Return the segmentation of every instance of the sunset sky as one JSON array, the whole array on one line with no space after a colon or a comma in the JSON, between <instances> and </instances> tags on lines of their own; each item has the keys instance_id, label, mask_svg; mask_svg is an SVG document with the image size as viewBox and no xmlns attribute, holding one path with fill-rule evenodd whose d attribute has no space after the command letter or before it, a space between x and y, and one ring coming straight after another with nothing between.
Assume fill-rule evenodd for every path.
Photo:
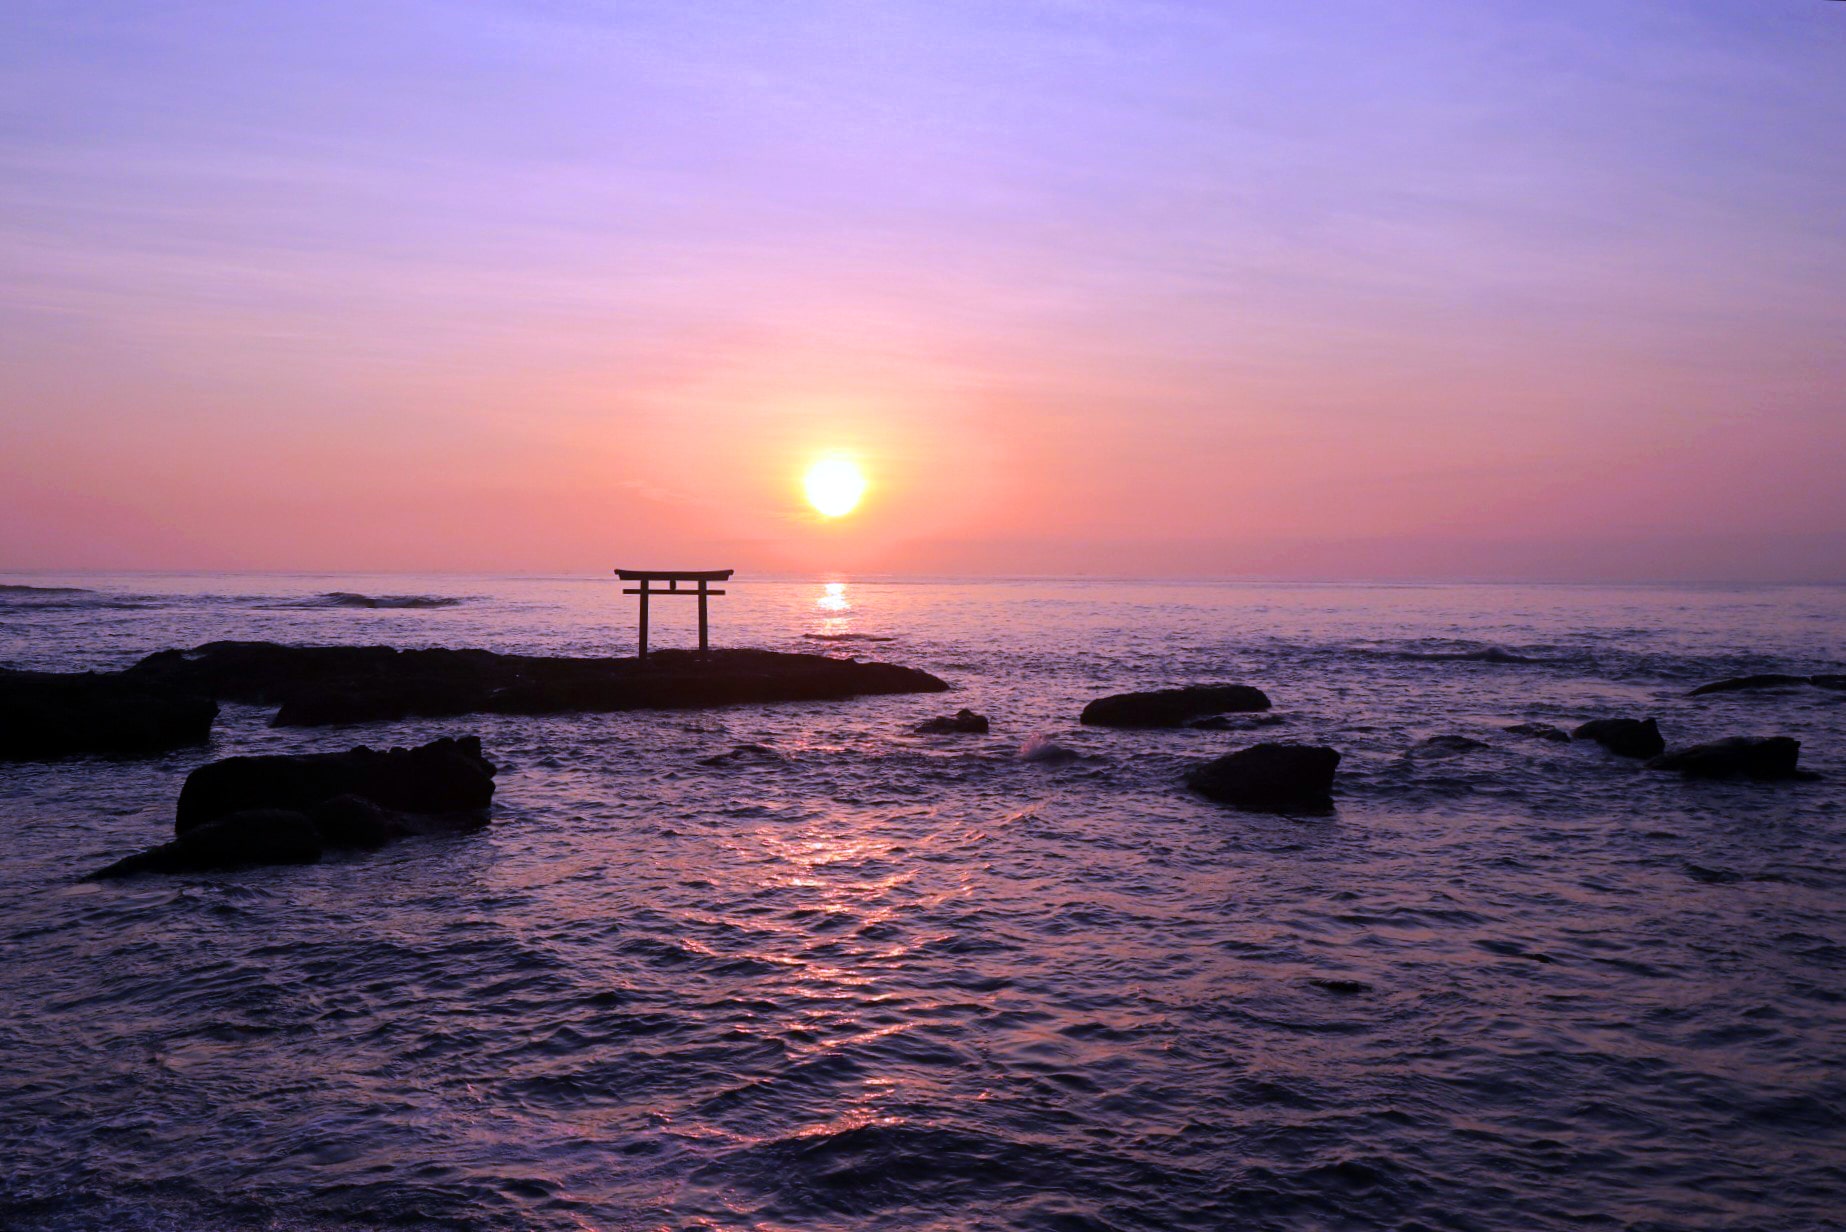
<instances>
[{"instance_id":1,"label":"sunset sky","mask_svg":"<svg viewBox=\"0 0 1846 1232\"><path fill-rule=\"evenodd\" d=\"M1339 578L1846 580L1846 5L1810 0L918 3L83 3L12 0L0 9L0 568L598 571L619 564L814 572L1209 575ZM802 495L805 471L828 455L856 459L870 486L852 514L823 519Z\"/></svg>"}]
</instances>

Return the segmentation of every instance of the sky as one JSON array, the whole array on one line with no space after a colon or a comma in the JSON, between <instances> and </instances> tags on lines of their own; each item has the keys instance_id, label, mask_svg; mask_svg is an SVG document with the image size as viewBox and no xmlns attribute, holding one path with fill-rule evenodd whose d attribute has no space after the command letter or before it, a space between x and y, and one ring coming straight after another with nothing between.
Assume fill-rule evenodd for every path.
<instances>
[{"instance_id":1,"label":"sky","mask_svg":"<svg viewBox=\"0 0 1846 1232\"><path fill-rule=\"evenodd\" d=\"M315 3L12 0L0 8L0 570L191 569L599 572L617 565L779 572L1413 579L1844 581L1846 548L1846 5L1825 0L1326 0L621 4L583 0ZM828 520L802 499L802 472L823 455L854 458L870 485L854 513Z\"/></svg>"}]
</instances>

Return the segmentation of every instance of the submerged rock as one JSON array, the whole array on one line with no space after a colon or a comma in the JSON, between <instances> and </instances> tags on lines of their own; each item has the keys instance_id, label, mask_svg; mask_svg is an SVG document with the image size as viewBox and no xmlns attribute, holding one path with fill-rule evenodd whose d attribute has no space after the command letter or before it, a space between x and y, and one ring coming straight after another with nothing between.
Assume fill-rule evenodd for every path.
<instances>
[{"instance_id":1,"label":"submerged rock","mask_svg":"<svg viewBox=\"0 0 1846 1232\"><path fill-rule=\"evenodd\" d=\"M1332 809L1331 784L1342 755L1329 747L1265 742L1218 758L1193 769L1186 778L1188 787L1216 801L1251 810L1275 812L1324 812Z\"/></svg>"},{"instance_id":2,"label":"submerged rock","mask_svg":"<svg viewBox=\"0 0 1846 1232\"><path fill-rule=\"evenodd\" d=\"M1283 724L1288 721L1284 715L1269 713L1255 713L1236 715L1212 715L1189 720L1182 725L1188 729L1216 731L1250 730Z\"/></svg>"},{"instance_id":3,"label":"submerged rock","mask_svg":"<svg viewBox=\"0 0 1846 1232\"><path fill-rule=\"evenodd\" d=\"M64 674L0 670L0 759L50 758L79 754L148 755L206 742L219 707L210 697L189 689L160 689L122 678L120 674Z\"/></svg>"},{"instance_id":4,"label":"submerged rock","mask_svg":"<svg viewBox=\"0 0 1846 1232\"><path fill-rule=\"evenodd\" d=\"M1108 696L1091 702L1082 711L1080 720L1083 724L1117 727L1177 727L1193 719L1226 713L1266 711L1271 707L1271 700L1258 688L1239 684L1200 685L1146 692L1135 692Z\"/></svg>"},{"instance_id":5,"label":"submerged rock","mask_svg":"<svg viewBox=\"0 0 1846 1232\"><path fill-rule=\"evenodd\" d=\"M1702 685L1690 691L1689 696L1699 696L1725 692L1803 686L1810 684L1814 679L1806 676L1769 673L1729 678Z\"/></svg>"},{"instance_id":6,"label":"submerged rock","mask_svg":"<svg viewBox=\"0 0 1846 1232\"><path fill-rule=\"evenodd\" d=\"M753 764L760 765L781 763L787 760L781 752L765 744L752 742L740 745L726 752L697 759L700 765L722 767L743 764Z\"/></svg>"},{"instance_id":7,"label":"submerged rock","mask_svg":"<svg viewBox=\"0 0 1846 1232\"><path fill-rule=\"evenodd\" d=\"M1568 732L1551 724L1539 722L1528 722L1508 726L1502 729L1510 733L1527 736L1554 742L1568 742L1571 738Z\"/></svg>"},{"instance_id":8,"label":"submerged rock","mask_svg":"<svg viewBox=\"0 0 1846 1232\"><path fill-rule=\"evenodd\" d=\"M914 730L917 734L984 734L990 731L989 718L964 707L952 716L937 716L917 724Z\"/></svg>"},{"instance_id":9,"label":"submerged rock","mask_svg":"<svg viewBox=\"0 0 1846 1232\"><path fill-rule=\"evenodd\" d=\"M1800 742L1790 737L1731 737L1675 750L1653 758L1647 764L1649 768L1676 772L1692 778L1744 778L1763 781L1818 777L1798 769Z\"/></svg>"},{"instance_id":10,"label":"submerged rock","mask_svg":"<svg viewBox=\"0 0 1846 1232\"><path fill-rule=\"evenodd\" d=\"M468 831L486 824L496 768L482 756L478 738L441 739L416 748L378 751L367 748L324 754L236 757L202 765L185 780L176 811L175 839L91 873L91 878L110 878L144 872L195 872L261 865L312 863L327 849L373 849L401 836Z\"/></svg>"},{"instance_id":11,"label":"submerged rock","mask_svg":"<svg viewBox=\"0 0 1846 1232\"><path fill-rule=\"evenodd\" d=\"M1077 759L1080 755L1073 750L1056 743L1049 737L1041 733L1030 736L1021 747L1017 755L1023 761L1045 764L1060 764Z\"/></svg>"},{"instance_id":12,"label":"submerged rock","mask_svg":"<svg viewBox=\"0 0 1846 1232\"><path fill-rule=\"evenodd\" d=\"M1414 759L1451 757L1490 747L1485 742L1461 735L1438 735L1427 738L1406 752L1406 756Z\"/></svg>"},{"instance_id":13,"label":"submerged rock","mask_svg":"<svg viewBox=\"0 0 1846 1232\"><path fill-rule=\"evenodd\" d=\"M1642 720L1623 718L1591 720L1575 728L1571 734L1573 739L1594 741L1612 753L1622 756L1637 758L1652 758L1664 752L1665 743L1653 718Z\"/></svg>"},{"instance_id":14,"label":"submerged rock","mask_svg":"<svg viewBox=\"0 0 1846 1232\"><path fill-rule=\"evenodd\" d=\"M326 843L310 819L302 812L279 809L254 809L227 814L211 822L187 830L173 840L118 861L91 874L91 879L107 879L147 872L176 873L228 870L253 866L314 863L321 858Z\"/></svg>"}]
</instances>

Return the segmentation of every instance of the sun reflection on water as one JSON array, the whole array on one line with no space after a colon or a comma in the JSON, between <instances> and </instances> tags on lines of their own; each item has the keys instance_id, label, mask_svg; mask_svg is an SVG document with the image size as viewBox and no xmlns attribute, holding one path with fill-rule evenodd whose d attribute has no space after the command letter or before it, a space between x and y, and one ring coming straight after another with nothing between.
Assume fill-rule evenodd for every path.
<instances>
[{"instance_id":1,"label":"sun reflection on water","mask_svg":"<svg viewBox=\"0 0 1846 1232\"><path fill-rule=\"evenodd\" d=\"M846 584L842 582L829 582L824 584L822 595L816 601L816 607L829 613L841 613L851 611L851 604L846 593Z\"/></svg>"}]
</instances>

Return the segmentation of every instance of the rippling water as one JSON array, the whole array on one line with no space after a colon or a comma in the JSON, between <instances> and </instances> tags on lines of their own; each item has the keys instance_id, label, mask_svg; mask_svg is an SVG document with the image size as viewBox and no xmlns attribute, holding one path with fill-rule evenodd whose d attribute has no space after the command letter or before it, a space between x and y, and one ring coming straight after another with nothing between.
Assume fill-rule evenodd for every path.
<instances>
[{"instance_id":1,"label":"rippling water","mask_svg":"<svg viewBox=\"0 0 1846 1232\"><path fill-rule=\"evenodd\" d=\"M738 581L713 605L716 641L881 657L937 671L958 694L696 712L415 721L320 731L269 730L262 709L228 706L212 747L150 761L0 765L0 1227L14 1229L1404 1229L1815 1229L1840 1227L1846 1132L1845 694L1814 690L1685 698L1691 685L1744 671L1839 671L1846 593L1836 589L1647 589ZM129 577L4 579L83 592L0 590L0 662L35 667L116 667L154 649L227 637L628 654L633 611L602 579ZM476 731L502 766L492 828L303 868L87 885L76 874L167 836L179 783L195 764L225 754L415 741ZM1651 712L1674 743L1735 733L1792 734L1824 781L1774 785L1688 784L1586 748L1506 735L1504 724ZM1261 737L1327 742L1344 752L1334 817L1304 822L1227 812L1178 789L1188 764ZM1218 679L1261 685L1285 721L1262 732L1104 732L1075 725L1083 701L1127 688ZM913 737L915 721L965 704L994 717L991 737ZM1491 745L1453 758L1405 756L1423 738L1453 732ZM693 613L660 602L654 643L685 644ZM1035 735L1081 754L1059 765L1016 756ZM775 752L700 764L746 743Z\"/></svg>"}]
</instances>

